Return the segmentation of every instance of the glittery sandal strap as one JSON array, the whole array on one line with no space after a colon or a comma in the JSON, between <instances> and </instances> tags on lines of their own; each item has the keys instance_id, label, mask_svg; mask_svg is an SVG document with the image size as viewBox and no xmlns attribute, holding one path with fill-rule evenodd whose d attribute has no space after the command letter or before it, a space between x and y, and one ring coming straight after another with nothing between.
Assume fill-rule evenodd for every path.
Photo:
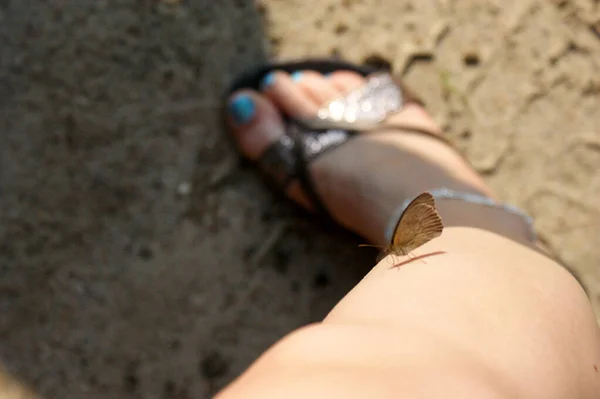
<instances>
[{"instance_id":1,"label":"glittery sandal strap","mask_svg":"<svg viewBox=\"0 0 600 399\"><path fill-rule=\"evenodd\" d=\"M286 192L290 183L297 180L301 185L317 212L329 215L317 191L309 169L310 163L318 156L344 143L353 137L352 133L342 130L330 130L319 132L308 130L298 125L291 123L287 126L287 133L269 146L256 162L259 168L271 185L282 192Z\"/></svg>"}]
</instances>

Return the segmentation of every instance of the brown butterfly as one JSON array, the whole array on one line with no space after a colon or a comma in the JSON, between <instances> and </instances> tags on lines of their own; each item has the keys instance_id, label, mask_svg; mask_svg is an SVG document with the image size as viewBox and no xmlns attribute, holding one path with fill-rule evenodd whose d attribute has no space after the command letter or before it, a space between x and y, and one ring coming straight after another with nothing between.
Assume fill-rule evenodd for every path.
<instances>
[{"instance_id":1,"label":"brown butterfly","mask_svg":"<svg viewBox=\"0 0 600 399\"><path fill-rule=\"evenodd\" d=\"M429 192L424 192L411 201L402 214L394 230L391 242L388 246L383 248L382 253L378 260L389 254L400 256L407 256L410 252L442 234L443 226L442 220L436 208L434 197Z\"/></svg>"}]
</instances>

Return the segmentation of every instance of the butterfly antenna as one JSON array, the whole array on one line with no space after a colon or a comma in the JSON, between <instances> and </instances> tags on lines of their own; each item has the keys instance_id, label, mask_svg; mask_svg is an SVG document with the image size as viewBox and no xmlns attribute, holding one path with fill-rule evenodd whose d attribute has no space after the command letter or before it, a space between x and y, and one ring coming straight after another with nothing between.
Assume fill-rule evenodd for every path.
<instances>
[{"instance_id":1,"label":"butterfly antenna","mask_svg":"<svg viewBox=\"0 0 600 399\"><path fill-rule=\"evenodd\" d=\"M385 248L382 246L366 244L359 244L358 247L372 247L381 249Z\"/></svg>"}]
</instances>

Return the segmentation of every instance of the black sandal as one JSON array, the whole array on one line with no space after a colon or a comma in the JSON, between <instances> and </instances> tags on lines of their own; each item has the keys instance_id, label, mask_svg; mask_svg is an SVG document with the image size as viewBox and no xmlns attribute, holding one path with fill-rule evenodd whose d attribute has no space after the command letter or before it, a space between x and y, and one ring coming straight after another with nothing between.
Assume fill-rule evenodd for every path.
<instances>
[{"instance_id":1,"label":"black sandal","mask_svg":"<svg viewBox=\"0 0 600 399\"><path fill-rule=\"evenodd\" d=\"M321 215L331 220L331 216L317 192L309 170L309 164L318 157L366 131L375 131L381 129L397 129L424 134L449 143L446 139L432 131L417 126L385 123L386 118L391 114L399 111L408 103L424 104L401 80L386 70L369 66L359 66L337 60L316 59L304 61L266 64L250 70L237 77L227 92L227 98L232 92L242 89L250 89L259 90L263 78L269 73L276 70L291 73L302 70L312 70L325 74L341 70L353 71L366 77L366 82L360 87L325 105L314 119L300 120L283 115L287 133L268 148L254 163L267 179L269 183L281 192L285 192L289 184L297 179L315 208Z\"/></svg>"}]
</instances>

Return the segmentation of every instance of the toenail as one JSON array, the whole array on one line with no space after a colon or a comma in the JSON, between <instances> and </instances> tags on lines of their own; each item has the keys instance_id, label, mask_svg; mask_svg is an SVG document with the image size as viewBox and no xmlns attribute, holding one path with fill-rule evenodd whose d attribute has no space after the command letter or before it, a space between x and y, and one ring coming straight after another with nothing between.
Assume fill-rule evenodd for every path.
<instances>
[{"instance_id":1,"label":"toenail","mask_svg":"<svg viewBox=\"0 0 600 399\"><path fill-rule=\"evenodd\" d=\"M263 79L261 83L261 89L264 89L270 86L274 83L275 79L275 75L272 71L271 73L268 73Z\"/></svg>"},{"instance_id":2,"label":"toenail","mask_svg":"<svg viewBox=\"0 0 600 399\"><path fill-rule=\"evenodd\" d=\"M325 73L323 76L326 78L330 78L332 74L332 72L328 72L330 73Z\"/></svg>"},{"instance_id":3,"label":"toenail","mask_svg":"<svg viewBox=\"0 0 600 399\"><path fill-rule=\"evenodd\" d=\"M249 95L245 94L241 94L232 99L229 105L229 111L232 117L235 124L244 124L250 122L254 117L256 112L256 108L253 99Z\"/></svg>"},{"instance_id":4,"label":"toenail","mask_svg":"<svg viewBox=\"0 0 600 399\"><path fill-rule=\"evenodd\" d=\"M301 71L297 71L291 74L291 76L292 80L297 82L298 81L302 78L303 72Z\"/></svg>"}]
</instances>

